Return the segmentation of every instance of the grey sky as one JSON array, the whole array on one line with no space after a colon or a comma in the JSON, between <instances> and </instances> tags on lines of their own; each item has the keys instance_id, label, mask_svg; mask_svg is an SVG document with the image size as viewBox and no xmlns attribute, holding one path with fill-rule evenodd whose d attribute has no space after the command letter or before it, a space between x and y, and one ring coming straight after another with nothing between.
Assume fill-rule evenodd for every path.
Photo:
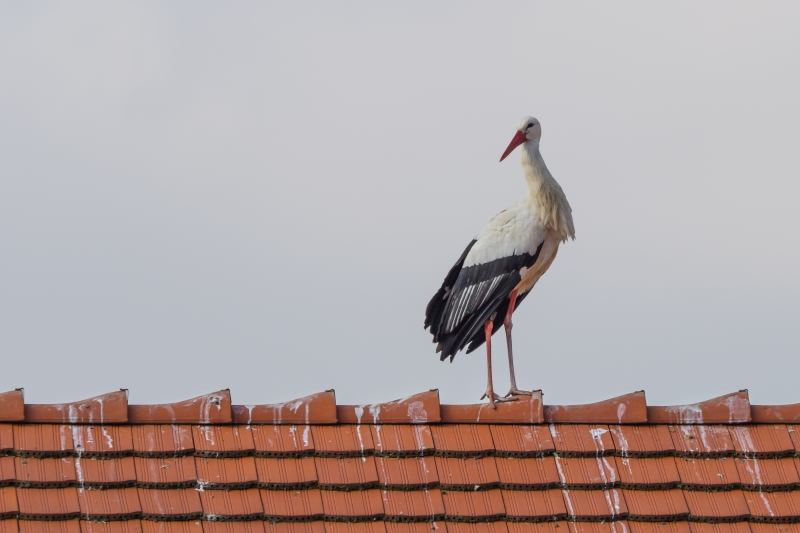
<instances>
[{"instance_id":1,"label":"grey sky","mask_svg":"<svg viewBox=\"0 0 800 533\"><path fill-rule=\"evenodd\" d=\"M175 401L229 386L235 403L271 403L334 387L340 403L378 402L437 387L444 403L476 402L485 385L483 351L441 364L422 325L424 306L464 247L488 220L526 190L517 154L497 163L521 115L535 115L543 124L542 154L572 203L577 233L514 317L519 386L543 389L547 403L583 403L645 388L650 404L688 403L748 387L754 403L799 403L800 351L800 178L797 159L800 142L800 2L565 3L429 2L193 3L4 3L0 17L0 390L25 387L28 402L71 401L125 387L133 403ZM504 342L497 336L495 387L507 388Z\"/></svg>"}]
</instances>

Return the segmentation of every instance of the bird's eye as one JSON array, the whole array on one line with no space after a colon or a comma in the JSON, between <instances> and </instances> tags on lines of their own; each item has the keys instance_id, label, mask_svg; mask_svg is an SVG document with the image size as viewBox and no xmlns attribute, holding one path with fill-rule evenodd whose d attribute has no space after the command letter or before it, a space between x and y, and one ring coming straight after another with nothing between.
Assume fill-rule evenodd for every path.
<instances>
[{"instance_id":1,"label":"bird's eye","mask_svg":"<svg viewBox=\"0 0 800 533\"><path fill-rule=\"evenodd\" d=\"M528 125L528 129L529 128L533 127L534 124L533 123L529 123Z\"/></svg>"}]
</instances>

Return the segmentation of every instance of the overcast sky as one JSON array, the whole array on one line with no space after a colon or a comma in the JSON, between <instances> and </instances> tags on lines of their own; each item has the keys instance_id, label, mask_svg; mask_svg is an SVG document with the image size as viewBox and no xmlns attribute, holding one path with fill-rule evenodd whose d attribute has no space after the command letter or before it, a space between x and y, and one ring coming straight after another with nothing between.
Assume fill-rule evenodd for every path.
<instances>
[{"instance_id":1,"label":"overcast sky","mask_svg":"<svg viewBox=\"0 0 800 533\"><path fill-rule=\"evenodd\" d=\"M519 386L543 389L547 404L585 403L644 389L650 405L691 403L748 387L752 403L800 403L800 170L800 2L575 3L499 2L188 2L4 3L0 15L0 391L24 386L28 403L71 401L127 387L133 404L175 401L230 387L235 403L274 403L334 387L339 403L381 402L438 387L443 403L475 403L485 388L485 358L481 351L441 364L423 324L424 307L461 251L490 218L526 192L517 154L498 164L521 115L534 115L543 122L542 154L573 207L577 240L562 246L556 260L514 317ZM496 336L496 390L508 388L504 340Z\"/></svg>"}]
</instances>

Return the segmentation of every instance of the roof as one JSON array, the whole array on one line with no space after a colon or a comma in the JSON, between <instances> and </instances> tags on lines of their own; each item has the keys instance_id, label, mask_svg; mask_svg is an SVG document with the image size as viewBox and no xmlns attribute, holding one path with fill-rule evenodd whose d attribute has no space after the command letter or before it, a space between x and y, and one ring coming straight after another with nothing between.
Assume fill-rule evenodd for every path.
<instances>
[{"instance_id":1,"label":"roof","mask_svg":"<svg viewBox=\"0 0 800 533\"><path fill-rule=\"evenodd\" d=\"M485 405L441 405L435 390L393 402L360 406L336 404L333 390L278 405L233 406L227 389L171 405L128 405L126 390L68 404L25 404L22 390L0 393L0 533L419 533L630 533L800 532L800 405L752 406L745 390L694 405L668 407L648 406L643 391L589 405L545 407L540 393L494 410Z\"/></svg>"}]
</instances>

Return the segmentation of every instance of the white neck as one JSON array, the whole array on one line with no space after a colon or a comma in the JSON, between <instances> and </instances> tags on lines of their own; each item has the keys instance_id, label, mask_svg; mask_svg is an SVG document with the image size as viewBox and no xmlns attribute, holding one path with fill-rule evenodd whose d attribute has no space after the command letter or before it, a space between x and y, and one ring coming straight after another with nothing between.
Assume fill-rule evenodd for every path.
<instances>
[{"instance_id":1,"label":"white neck","mask_svg":"<svg viewBox=\"0 0 800 533\"><path fill-rule=\"evenodd\" d=\"M521 157L521 162L529 190L528 195L543 226L555 232L562 242L570 238L575 239L575 232L571 212L571 208L562 189L548 169L541 155L539 148L539 139L533 138L522 144Z\"/></svg>"}]
</instances>

